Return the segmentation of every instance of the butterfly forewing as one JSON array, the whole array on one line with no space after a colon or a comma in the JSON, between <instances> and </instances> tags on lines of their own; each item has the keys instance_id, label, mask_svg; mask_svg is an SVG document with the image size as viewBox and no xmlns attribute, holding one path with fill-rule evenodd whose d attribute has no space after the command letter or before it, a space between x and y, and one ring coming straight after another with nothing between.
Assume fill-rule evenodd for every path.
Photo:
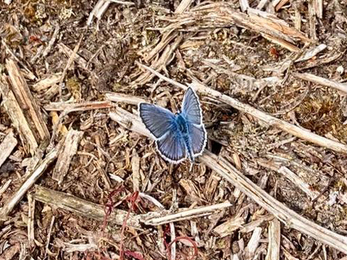
<instances>
[{"instance_id":1,"label":"butterfly forewing","mask_svg":"<svg viewBox=\"0 0 347 260\"><path fill-rule=\"evenodd\" d=\"M183 139L178 132L177 126L173 126L166 135L156 141L157 145L157 147L161 155L166 159L174 163L177 163L181 161L186 158L186 151Z\"/></svg>"},{"instance_id":2,"label":"butterfly forewing","mask_svg":"<svg viewBox=\"0 0 347 260\"><path fill-rule=\"evenodd\" d=\"M198 125L202 123L202 117L200 105L198 98L198 97L194 91L191 87L189 87L186 92L184 96L183 103L182 112L188 122L194 124L198 124Z\"/></svg>"},{"instance_id":3,"label":"butterfly forewing","mask_svg":"<svg viewBox=\"0 0 347 260\"><path fill-rule=\"evenodd\" d=\"M203 151L205 147L207 138L206 135L206 131L203 125L197 125L191 124L189 125L189 129L191 140L191 147L194 154L194 156L200 155Z\"/></svg>"},{"instance_id":4,"label":"butterfly forewing","mask_svg":"<svg viewBox=\"0 0 347 260\"><path fill-rule=\"evenodd\" d=\"M158 139L162 137L171 129L172 125L175 121L175 116L173 113L166 109L152 104L144 103L140 103L139 106L139 110L140 116L143 122L147 128L156 139Z\"/></svg>"}]
</instances>

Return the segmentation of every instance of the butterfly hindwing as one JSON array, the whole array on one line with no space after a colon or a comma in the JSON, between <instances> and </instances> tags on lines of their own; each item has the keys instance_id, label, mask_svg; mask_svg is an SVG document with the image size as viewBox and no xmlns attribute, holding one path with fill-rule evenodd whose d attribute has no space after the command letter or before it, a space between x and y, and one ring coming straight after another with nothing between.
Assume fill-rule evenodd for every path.
<instances>
[{"instance_id":1,"label":"butterfly hindwing","mask_svg":"<svg viewBox=\"0 0 347 260\"><path fill-rule=\"evenodd\" d=\"M158 139L164 136L170 129L172 125L175 121L175 116L173 113L166 109L152 104L144 103L140 103L139 106L139 111L140 117L142 120L146 127L156 139Z\"/></svg>"},{"instance_id":2,"label":"butterfly hindwing","mask_svg":"<svg viewBox=\"0 0 347 260\"><path fill-rule=\"evenodd\" d=\"M191 87L189 87L186 92L184 97L182 113L186 119L189 131L190 139L190 146L193 152L194 156L201 155L206 145L207 137L206 131L202 121L202 114L200 105L199 100L197 95Z\"/></svg>"},{"instance_id":3,"label":"butterfly hindwing","mask_svg":"<svg viewBox=\"0 0 347 260\"><path fill-rule=\"evenodd\" d=\"M186 157L186 150L183 139L179 132L178 133L177 125L173 124L167 134L165 135L161 138L156 141L157 147L158 150L163 157L167 160L174 163L178 163L185 159Z\"/></svg>"},{"instance_id":4,"label":"butterfly hindwing","mask_svg":"<svg viewBox=\"0 0 347 260\"><path fill-rule=\"evenodd\" d=\"M182 113L185 117L188 122L190 123L199 125L202 124L202 115L199 101L198 97L194 91L191 87L188 87L188 88L184 96L182 108Z\"/></svg>"},{"instance_id":5,"label":"butterfly hindwing","mask_svg":"<svg viewBox=\"0 0 347 260\"><path fill-rule=\"evenodd\" d=\"M190 124L188 125L189 129L191 144L191 148L193 152L194 156L196 156L201 155L205 147L207 139L207 136L206 131L203 125L200 125Z\"/></svg>"}]
</instances>

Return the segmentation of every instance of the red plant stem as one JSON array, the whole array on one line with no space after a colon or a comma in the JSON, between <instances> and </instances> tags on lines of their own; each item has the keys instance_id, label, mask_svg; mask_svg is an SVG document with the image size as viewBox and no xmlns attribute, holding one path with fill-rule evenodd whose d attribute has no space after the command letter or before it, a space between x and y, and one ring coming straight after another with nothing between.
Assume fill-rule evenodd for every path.
<instances>
[{"instance_id":1,"label":"red plant stem","mask_svg":"<svg viewBox=\"0 0 347 260\"><path fill-rule=\"evenodd\" d=\"M123 260L124 258L124 233L126 226L127 221L130 215L130 213L134 208L135 210L135 204L138 197L139 193L140 192L136 191L128 198L130 200L131 204L131 205L124 220L123 221L121 232L120 250L120 260Z\"/></svg>"},{"instance_id":2,"label":"red plant stem","mask_svg":"<svg viewBox=\"0 0 347 260\"><path fill-rule=\"evenodd\" d=\"M167 244L165 241L165 243L167 246L167 249L168 259L171 260L171 254L170 249L173 243L174 243L180 240L188 240L193 246L194 250L194 254L191 259L190 257L189 260L191 260L195 259L198 255L198 250L196 242L191 238L186 236L180 236L178 237L177 237L167 245Z\"/></svg>"}]
</instances>

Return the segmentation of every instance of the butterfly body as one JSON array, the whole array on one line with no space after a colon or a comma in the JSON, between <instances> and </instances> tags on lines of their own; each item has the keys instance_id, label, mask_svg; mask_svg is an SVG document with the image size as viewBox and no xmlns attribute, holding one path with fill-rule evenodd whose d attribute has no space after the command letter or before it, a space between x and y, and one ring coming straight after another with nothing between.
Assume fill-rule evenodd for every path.
<instances>
[{"instance_id":1,"label":"butterfly body","mask_svg":"<svg viewBox=\"0 0 347 260\"><path fill-rule=\"evenodd\" d=\"M191 143L191 138L189 134L189 124L187 121L187 120L182 113L178 113L177 115L176 113L176 119L175 117L178 126L179 132L184 142L187 152L189 158L192 162L194 160L194 156L192 152Z\"/></svg>"},{"instance_id":2,"label":"butterfly body","mask_svg":"<svg viewBox=\"0 0 347 260\"><path fill-rule=\"evenodd\" d=\"M168 161L174 163L178 163L184 160L188 156L192 163L196 157L202 154L205 147L207 138L206 131L202 122L202 115L199 101L196 94L192 88L188 88L185 94L183 102L182 111L176 114L164 108L152 104L142 103L139 104L139 113L142 120L146 127L154 137L159 153Z\"/></svg>"}]
</instances>

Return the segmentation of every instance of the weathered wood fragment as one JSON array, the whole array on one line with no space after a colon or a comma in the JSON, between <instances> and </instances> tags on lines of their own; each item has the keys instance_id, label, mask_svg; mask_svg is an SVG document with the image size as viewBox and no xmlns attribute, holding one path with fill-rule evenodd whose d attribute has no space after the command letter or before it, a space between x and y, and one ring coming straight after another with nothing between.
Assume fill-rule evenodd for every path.
<instances>
[{"instance_id":1,"label":"weathered wood fragment","mask_svg":"<svg viewBox=\"0 0 347 260\"><path fill-rule=\"evenodd\" d=\"M45 158L39 165L30 175L18 189L5 203L5 205L1 208L0 213L0 219L6 219L8 215L22 198L25 194L35 183L48 167L56 158L57 154L57 150L55 147L51 152L47 154Z\"/></svg>"},{"instance_id":2,"label":"weathered wood fragment","mask_svg":"<svg viewBox=\"0 0 347 260\"><path fill-rule=\"evenodd\" d=\"M280 223L277 219L273 219L269 224L268 231L268 235L269 241L267 254L265 260L279 260L280 258L281 235L281 227Z\"/></svg>"},{"instance_id":3,"label":"weathered wood fragment","mask_svg":"<svg viewBox=\"0 0 347 260\"><path fill-rule=\"evenodd\" d=\"M33 195L34 199L40 202L44 203L72 212L77 215L94 219L99 221L103 221L105 216L105 206L97 204L91 202L63 192L56 191L37 185L35 187L35 192ZM121 226L126 218L128 212L124 210L114 209L110 215L107 220L109 225L117 225ZM140 228L139 218L134 215L133 213L129 213L129 217L126 225L136 228Z\"/></svg>"},{"instance_id":4,"label":"weathered wood fragment","mask_svg":"<svg viewBox=\"0 0 347 260\"><path fill-rule=\"evenodd\" d=\"M298 78L318 84L323 86L330 87L343 92L346 93L347 93L347 85L346 83L342 83L335 81L331 80L321 77L308 73L293 73L292 75L297 78Z\"/></svg>"},{"instance_id":5,"label":"weathered wood fragment","mask_svg":"<svg viewBox=\"0 0 347 260\"><path fill-rule=\"evenodd\" d=\"M2 165L11 153L17 144L17 140L14 136L13 132L11 130L11 132L7 134L5 138L0 145L0 168Z\"/></svg>"},{"instance_id":6,"label":"weathered wood fragment","mask_svg":"<svg viewBox=\"0 0 347 260\"><path fill-rule=\"evenodd\" d=\"M76 153L77 151L78 145L83 135L83 133L84 132L71 129L67 134L63 145L59 152L58 158L54 169L53 172L52 178L58 182L60 185L69 169L71 161L73 157Z\"/></svg>"},{"instance_id":7,"label":"weathered wood fragment","mask_svg":"<svg viewBox=\"0 0 347 260\"><path fill-rule=\"evenodd\" d=\"M24 147L26 151L27 151L32 155L34 155L37 148L38 144L34 135L25 116L14 95L12 91L8 88L7 77L3 76L2 81L0 81L0 91L2 95L3 100L3 104L7 113L9 116L13 125L19 133L19 136L22 141Z\"/></svg>"},{"instance_id":8,"label":"weathered wood fragment","mask_svg":"<svg viewBox=\"0 0 347 260\"><path fill-rule=\"evenodd\" d=\"M26 117L31 126L35 128L35 131L33 128L33 133L36 137L37 141L44 142L49 140L50 135L45 122L42 115L39 107L36 102L35 98L32 95L28 86L17 65L12 59L8 59L6 63L6 67L8 71L11 84L11 88L16 97L16 98Z\"/></svg>"}]
</instances>

